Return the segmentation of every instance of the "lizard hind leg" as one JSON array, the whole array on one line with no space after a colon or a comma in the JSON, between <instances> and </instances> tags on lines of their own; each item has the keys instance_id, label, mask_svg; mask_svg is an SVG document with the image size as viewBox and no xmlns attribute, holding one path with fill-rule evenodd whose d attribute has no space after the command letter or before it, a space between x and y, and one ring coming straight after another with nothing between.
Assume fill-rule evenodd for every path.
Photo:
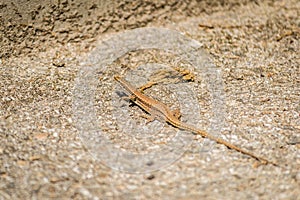
<instances>
[{"instance_id":1,"label":"lizard hind leg","mask_svg":"<svg viewBox=\"0 0 300 200\"><path fill-rule=\"evenodd\" d=\"M147 121L146 120L146 125L155 120L155 117L151 115L143 114L145 115L141 115L141 117L145 118Z\"/></svg>"}]
</instances>

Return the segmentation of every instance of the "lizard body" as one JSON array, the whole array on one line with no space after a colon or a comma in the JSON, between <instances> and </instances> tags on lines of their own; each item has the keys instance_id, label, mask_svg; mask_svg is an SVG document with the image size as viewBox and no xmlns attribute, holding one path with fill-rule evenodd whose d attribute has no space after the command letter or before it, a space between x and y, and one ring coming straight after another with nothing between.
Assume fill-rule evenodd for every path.
<instances>
[{"instance_id":1,"label":"lizard body","mask_svg":"<svg viewBox=\"0 0 300 200\"><path fill-rule=\"evenodd\" d=\"M157 119L161 121L167 122L175 127L192 132L195 134L199 134L203 137L208 138L218 143L222 144L231 149L233 149L239 152L249 156L259 161L264 164L271 164L275 166L278 165L264 158L259 157L250 152L243 149L222 139L209 134L205 131L198 129L191 125L185 123L179 120L176 116L165 104L147 96L140 92L123 78L119 76L115 76L114 79L117 81L131 94L130 99L145 111L151 115L151 120Z\"/></svg>"}]
</instances>

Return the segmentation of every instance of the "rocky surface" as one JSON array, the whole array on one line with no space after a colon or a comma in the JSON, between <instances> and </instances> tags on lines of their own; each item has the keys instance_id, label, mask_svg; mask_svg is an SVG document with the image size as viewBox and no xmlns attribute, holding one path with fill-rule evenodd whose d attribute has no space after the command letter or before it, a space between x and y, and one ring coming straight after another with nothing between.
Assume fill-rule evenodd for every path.
<instances>
[{"instance_id":1,"label":"rocky surface","mask_svg":"<svg viewBox=\"0 0 300 200\"><path fill-rule=\"evenodd\" d=\"M297 199L300 195L300 71L299 18L300 2L295 0L283 1L199 1L150 1L114 2L68 0L62 1L27 2L13 1L0 3L1 24L0 97L0 199L180 199ZM271 165L257 166L257 162L248 157L217 144L208 152L201 151L202 138L196 136L191 146L179 160L154 172L135 174L122 172L109 168L104 163L93 158L80 138L74 123L72 106L74 82L81 64L102 39L121 31L146 26L164 27L177 30L200 42L205 50L210 54L211 60L222 72L226 97L226 119L222 134L229 141L278 163L281 167L275 167ZM201 106L206 106L200 99Z\"/></svg>"}]
</instances>

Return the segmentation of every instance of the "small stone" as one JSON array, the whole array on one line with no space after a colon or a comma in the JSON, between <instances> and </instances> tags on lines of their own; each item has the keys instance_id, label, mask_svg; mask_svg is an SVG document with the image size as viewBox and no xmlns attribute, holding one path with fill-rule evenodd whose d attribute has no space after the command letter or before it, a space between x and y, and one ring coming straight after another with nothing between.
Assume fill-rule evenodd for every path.
<instances>
[{"instance_id":1,"label":"small stone","mask_svg":"<svg viewBox=\"0 0 300 200\"><path fill-rule=\"evenodd\" d=\"M34 138L40 140L44 140L48 137L48 133L36 133L38 134L34 134Z\"/></svg>"},{"instance_id":2,"label":"small stone","mask_svg":"<svg viewBox=\"0 0 300 200\"><path fill-rule=\"evenodd\" d=\"M156 177L152 174L148 176L147 178L148 180L152 180Z\"/></svg>"}]
</instances>

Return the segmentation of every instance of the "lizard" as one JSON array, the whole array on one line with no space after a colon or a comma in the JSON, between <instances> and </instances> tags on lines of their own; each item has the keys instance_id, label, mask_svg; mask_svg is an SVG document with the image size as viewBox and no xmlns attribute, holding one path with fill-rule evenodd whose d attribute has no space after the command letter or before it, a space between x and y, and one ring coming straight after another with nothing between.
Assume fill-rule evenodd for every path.
<instances>
[{"instance_id":1,"label":"lizard","mask_svg":"<svg viewBox=\"0 0 300 200\"><path fill-rule=\"evenodd\" d=\"M243 154L247 155L264 164L271 164L275 166L279 166L277 164L264 158L258 156L239 147L227 141L212 135L203 130L201 130L192 125L183 122L179 120L179 116L173 112L171 110L168 106L163 103L144 94L138 90L132 85L123 78L119 76L114 76L114 79L121 84L121 85L126 91L130 93L129 99L132 101L150 115L149 117L149 121L153 121L155 119L160 120L158 121L166 122L177 128L184 130L189 131L195 134L201 135L202 137L207 138L216 142L224 145L229 148L237 151Z\"/></svg>"}]
</instances>

